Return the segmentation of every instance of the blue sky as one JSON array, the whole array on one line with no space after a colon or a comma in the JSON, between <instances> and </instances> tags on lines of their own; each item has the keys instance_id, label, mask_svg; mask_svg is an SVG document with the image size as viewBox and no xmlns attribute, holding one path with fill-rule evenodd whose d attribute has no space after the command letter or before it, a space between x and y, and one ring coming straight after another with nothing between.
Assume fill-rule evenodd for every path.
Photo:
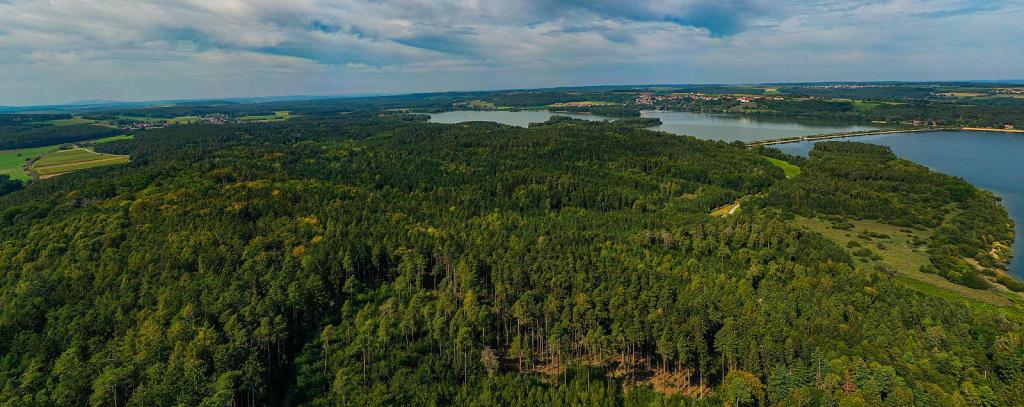
<instances>
[{"instance_id":1,"label":"blue sky","mask_svg":"<svg viewBox=\"0 0 1024 407\"><path fill-rule=\"evenodd\" d=\"M662 0L646 1L580 0L75 0L0 0L0 105L50 104L89 99L138 100L290 95L330 95L614 84L678 83L741 83L810 81L1009 79L1024 79L1024 0L994 1L936 0Z\"/></svg>"}]
</instances>

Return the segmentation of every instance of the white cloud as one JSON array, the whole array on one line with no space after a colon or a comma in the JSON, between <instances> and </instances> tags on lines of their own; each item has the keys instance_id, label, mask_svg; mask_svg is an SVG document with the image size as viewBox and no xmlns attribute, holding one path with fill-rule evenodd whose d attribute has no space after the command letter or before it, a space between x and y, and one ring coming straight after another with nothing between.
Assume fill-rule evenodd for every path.
<instances>
[{"instance_id":1,"label":"white cloud","mask_svg":"<svg viewBox=\"0 0 1024 407\"><path fill-rule=\"evenodd\" d=\"M1020 76L1024 53L1018 42L1024 35L1024 6L1020 0L991 3L965 0L781 1L757 0L654 0L645 2L602 0L534 0L512 1L484 0L163 0L0 0L0 104L54 103L76 99L152 99L289 94L329 94L620 83L745 82L809 80L974 79ZM993 64L978 59L994 56L1005 63Z\"/></svg>"}]
</instances>

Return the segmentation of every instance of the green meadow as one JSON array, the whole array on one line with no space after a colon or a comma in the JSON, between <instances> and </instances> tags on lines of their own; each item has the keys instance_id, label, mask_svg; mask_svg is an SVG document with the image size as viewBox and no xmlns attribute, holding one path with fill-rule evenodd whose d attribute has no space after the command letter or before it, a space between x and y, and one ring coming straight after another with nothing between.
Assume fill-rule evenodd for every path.
<instances>
[{"instance_id":1,"label":"green meadow","mask_svg":"<svg viewBox=\"0 0 1024 407\"><path fill-rule=\"evenodd\" d=\"M12 179L16 179L25 181L30 178L23 168L27 160L47 153L56 150L58 146L41 147L15 150L11 150L0 152L0 175L9 175Z\"/></svg>"}]
</instances>

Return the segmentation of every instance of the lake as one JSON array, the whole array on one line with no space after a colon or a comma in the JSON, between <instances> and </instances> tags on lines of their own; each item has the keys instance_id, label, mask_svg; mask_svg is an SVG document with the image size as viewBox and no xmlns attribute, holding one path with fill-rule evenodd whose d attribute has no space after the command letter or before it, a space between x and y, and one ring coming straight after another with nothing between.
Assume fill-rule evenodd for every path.
<instances>
[{"instance_id":1,"label":"lake","mask_svg":"<svg viewBox=\"0 0 1024 407\"><path fill-rule=\"evenodd\" d=\"M661 119L663 124L650 129L677 134L691 135L700 139L748 142L797 136L803 136L830 133L873 130L879 127L843 123L823 120L785 119L766 117L711 114L684 112L644 111L641 116Z\"/></svg>"},{"instance_id":2,"label":"lake","mask_svg":"<svg viewBox=\"0 0 1024 407\"><path fill-rule=\"evenodd\" d=\"M857 137L846 140L879 144L889 146L898 155L943 173L961 177L977 186L991 191L1003 199L1003 203L1016 225L1016 236L1013 251L1017 259L1011 263L1011 274L1024 281L1024 260L1020 259L1024 254L1024 169L1021 160L1024 155L1024 134L960 131L940 131L921 133L907 133ZM806 156L813 145L812 141L773 146L787 153Z\"/></svg>"},{"instance_id":3,"label":"lake","mask_svg":"<svg viewBox=\"0 0 1024 407\"><path fill-rule=\"evenodd\" d=\"M703 139L746 142L795 136L802 136L829 133L869 130L878 128L873 126L855 125L819 120L783 119L683 112L643 111L641 117L660 118L663 124L650 129L681 135L688 135ZM529 124L547 121L551 116L556 115L594 121L611 120L610 118L594 115L555 113L543 111L454 111L431 115L431 121L438 123L459 123L473 121L488 121L523 127Z\"/></svg>"},{"instance_id":4,"label":"lake","mask_svg":"<svg viewBox=\"0 0 1024 407\"><path fill-rule=\"evenodd\" d=\"M561 113L553 113L546 111L452 111L442 113L432 114L430 121L436 123L445 123L450 124L476 121L495 122L513 126L526 127L531 123L540 123L548 121L553 116L562 116L586 120L595 121L610 120L607 117L592 115Z\"/></svg>"}]
</instances>

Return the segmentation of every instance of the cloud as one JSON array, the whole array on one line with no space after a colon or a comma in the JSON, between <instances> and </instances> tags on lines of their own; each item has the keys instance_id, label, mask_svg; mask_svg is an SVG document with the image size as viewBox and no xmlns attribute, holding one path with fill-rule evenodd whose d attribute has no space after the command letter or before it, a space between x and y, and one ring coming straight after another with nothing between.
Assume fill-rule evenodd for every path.
<instances>
[{"instance_id":1,"label":"cloud","mask_svg":"<svg viewBox=\"0 0 1024 407\"><path fill-rule=\"evenodd\" d=\"M291 0L0 0L0 104L50 103L78 99L152 99L313 93L329 94L570 85L602 83L747 82L798 80L958 79L1018 76L1024 52L1017 43L1024 35L1022 1L916 0L839 1L835 0L561 0ZM983 62L997 54L1002 64Z\"/></svg>"}]
</instances>

